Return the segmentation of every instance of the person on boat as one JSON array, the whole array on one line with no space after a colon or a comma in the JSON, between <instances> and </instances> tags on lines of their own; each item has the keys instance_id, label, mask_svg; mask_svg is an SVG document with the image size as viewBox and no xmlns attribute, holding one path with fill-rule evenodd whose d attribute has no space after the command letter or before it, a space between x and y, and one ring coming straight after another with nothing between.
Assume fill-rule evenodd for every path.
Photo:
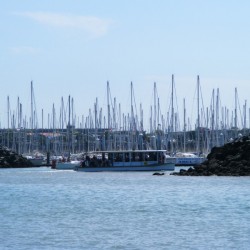
<instances>
[{"instance_id":1,"label":"person on boat","mask_svg":"<svg viewBox=\"0 0 250 250\"><path fill-rule=\"evenodd\" d=\"M163 163L164 163L164 161L165 157L163 153L160 153L159 158L159 160L158 160L160 164Z\"/></svg>"},{"instance_id":2,"label":"person on boat","mask_svg":"<svg viewBox=\"0 0 250 250\"><path fill-rule=\"evenodd\" d=\"M129 154L127 152L125 156L125 161L128 162L129 162Z\"/></svg>"},{"instance_id":3,"label":"person on boat","mask_svg":"<svg viewBox=\"0 0 250 250\"><path fill-rule=\"evenodd\" d=\"M139 155L135 155L135 161L139 161L140 159Z\"/></svg>"},{"instance_id":4,"label":"person on boat","mask_svg":"<svg viewBox=\"0 0 250 250\"><path fill-rule=\"evenodd\" d=\"M89 167L90 161L90 157L88 155L85 157L85 161L84 159L83 162L82 166L85 167Z\"/></svg>"},{"instance_id":5,"label":"person on boat","mask_svg":"<svg viewBox=\"0 0 250 250\"><path fill-rule=\"evenodd\" d=\"M90 160L90 166L93 167L97 167L98 165L98 160L96 156L97 155L93 155L93 156Z\"/></svg>"},{"instance_id":6,"label":"person on boat","mask_svg":"<svg viewBox=\"0 0 250 250\"><path fill-rule=\"evenodd\" d=\"M85 164L86 160L84 156L83 157L81 164L81 167L85 167L86 165Z\"/></svg>"}]
</instances>

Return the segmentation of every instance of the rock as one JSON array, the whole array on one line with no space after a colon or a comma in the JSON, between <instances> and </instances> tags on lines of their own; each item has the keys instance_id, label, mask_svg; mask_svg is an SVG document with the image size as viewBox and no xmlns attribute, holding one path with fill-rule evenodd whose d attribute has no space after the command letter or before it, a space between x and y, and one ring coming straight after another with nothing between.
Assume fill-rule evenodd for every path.
<instances>
[{"instance_id":1,"label":"rock","mask_svg":"<svg viewBox=\"0 0 250 250\"><path fill-rule=\"evenodd\" d=\"M0 146L0 168L18 168L31 167L33 166L31 162L29 160L22 156L10 150L6 147Z\"/></svg>"},{"instance_id":2,"label":"rock","mask_svg":"<svg viewBox=\"0 0 250 250\"><path fill-rule=\"evenodd\" d=\"M206 160L200 165L195 166L186 170L181 169L180 172L175 172L171 175L200 176L208 176L212 175L223 176L250 176L250 136L244 136L224 145L225 146L219 147L214 147L208 155Z\"/></svg>"},{"instance_id":3,"label":"rock","mask_svg":"<svg viewBox=\"0 0 250 250\"><path fill-rule=\"evenodd\" d=\"M153 173L153 175L155 175L160 176L165 174L163 173L155 172L157 173Z\"/></svg>"}]
</instances>

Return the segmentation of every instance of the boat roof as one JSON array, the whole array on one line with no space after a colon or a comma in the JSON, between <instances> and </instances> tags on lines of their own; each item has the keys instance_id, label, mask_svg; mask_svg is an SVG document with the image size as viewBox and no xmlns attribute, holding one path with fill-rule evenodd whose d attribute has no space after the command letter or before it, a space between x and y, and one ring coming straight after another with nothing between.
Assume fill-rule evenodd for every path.
<instances>
[{"instance_id":1,"label":"boat roof","mask_svg":"<svg viewBox=\"0 0 250 250\"><path fill-rule=\"evenodd\" d=\"M86 152L86 154L93 154L108 153L149 153L162 152L166 153L168 151L164 150L108 150L106 151L94 151Z\"/></svg>"}]
</instances>

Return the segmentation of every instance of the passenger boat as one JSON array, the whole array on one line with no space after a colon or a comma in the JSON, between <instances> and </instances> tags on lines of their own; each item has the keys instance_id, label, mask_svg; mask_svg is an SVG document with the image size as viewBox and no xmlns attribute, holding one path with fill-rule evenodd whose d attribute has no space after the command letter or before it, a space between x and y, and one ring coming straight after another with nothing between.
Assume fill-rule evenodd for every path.
<instances>
[{"instance_id":1,"label":"passenger boat","mask_svg":"<svg viewBox=\"0 0 250 250\"><path fill-rule=\"evenodd\" d=\"M111 171L162 171L160 170L173 171L175 168L175 162L174 158L168 156L165 150L123 150L119 151L101 151L89 153L86 155L84 160L81 165L75 168L76 171L90 172Z\"/></svg>"}]
</instances>

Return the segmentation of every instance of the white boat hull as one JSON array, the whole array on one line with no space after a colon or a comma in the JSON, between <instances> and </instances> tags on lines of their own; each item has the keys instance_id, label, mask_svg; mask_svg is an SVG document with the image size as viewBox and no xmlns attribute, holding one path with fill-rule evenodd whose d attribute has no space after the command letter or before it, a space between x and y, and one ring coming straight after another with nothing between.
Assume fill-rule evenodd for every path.
<instances>
[{"instance_id":1,"label":"white boat hull","mask_svg":"<svg viewBox=\"0 0 250 250\"><path fill-rule=\"evenodd\" d=\"M36 158L33 158L31 159L28 160L34 165L32 166L40 166L45 165L46 161L44 159Z\"/></svg>"},{"instance_id":2,"label":"white boat hull","mask_svg":"<svg viewBox=\"0 0 250 250\"><path fill-rule=\"evenodd\" d=\"M198 165L205 161L205 158L203 157L198 157L194 158L190 157L176 157L176 160L175 165L178 166L193 166Z\"/></svg>"},{"instance_id":3,"label":"white boat hull","mask_svg":"<svg viewBox=\"0 0 250 250\"><path fill-rule=\"evenodd\" d=\"M56 163L55 169L62 170L74 170L76 168L80 167L81 163L81 161L72 161L68 162L60 162Z\"/></svg>"}]
</instances>

